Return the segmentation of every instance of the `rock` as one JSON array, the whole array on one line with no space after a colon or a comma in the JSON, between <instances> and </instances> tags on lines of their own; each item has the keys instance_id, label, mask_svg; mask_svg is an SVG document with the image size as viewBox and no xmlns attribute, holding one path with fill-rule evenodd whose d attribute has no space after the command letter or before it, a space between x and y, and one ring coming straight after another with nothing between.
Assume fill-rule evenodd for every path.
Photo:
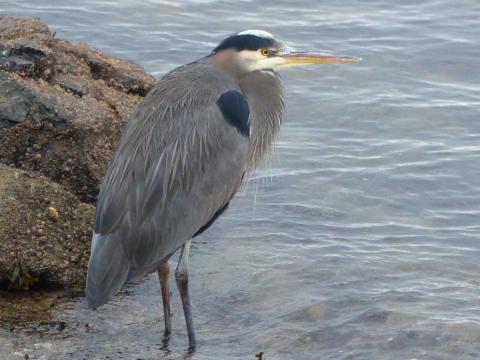
<instances>
[{"instance_id":1,"label":"rock","mask_svg":"<svg viewBox=\"0 0 480 360\"><path fill-rule=\"evenodd\" d=\"M18 124L29 120L38 124L43 121L47 121L51 124L57 125L66 121L64 112L59 112L55 102L43 98L38 94L9 76L4 72L0 72L0 128L4 128Z\"/></svg>"},{"instance_id":2,"label":"rock","mask_svg":"<svg viewBox=\"0 0 480 360\"><path fill-rule=\"evenodd\" d=\"M115 58L82 44L76 44L57 38L41 20L6 16L0 17L0 289L27 289L54 286L83 288L89 255L95 202L99 186L120 136L121 131L134 107L153 85L154 79L133 63Z\"/></svg>"},{"instance_id":3,"label":"rock","mask_svg":"<svg viewBox=\"0 0 480 360\"><path fill-rule=\"evenodd\" d=\"M22 169L39 172L50 179L63 185L84 202L95 203L98 188L117 143L122 129L135 105L152 87L154 79L133 63L115 58L93 49L84 44L76 44L55 37L40 20L0 16L0 139L0 162Z\"/></svg>"},{"instance_id":4,"label":"rock","mask_svg":"<svg viewBox=\"0 0 480 360\"><path fill-rule=\"evenodd\" d=\"M94 213L94 207L81 201L62 186L53 182L44 176L5 166L0 164L0 233L0 276L1 288L27 289L34 287L60 286L65 287L84 287L90 248L91 229Z\"/></svg>"}]
</instances>

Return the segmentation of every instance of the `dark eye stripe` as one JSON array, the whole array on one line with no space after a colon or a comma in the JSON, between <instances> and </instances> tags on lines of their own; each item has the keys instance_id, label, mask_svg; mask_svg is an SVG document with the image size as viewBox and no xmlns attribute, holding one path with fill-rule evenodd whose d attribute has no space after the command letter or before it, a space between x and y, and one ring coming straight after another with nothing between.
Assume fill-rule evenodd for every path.
<instances>
[{"instance_id":1,"label":"dark eye stripe","mask_svg":"<svg viewBox=\"0 0 480 360\"><path fill-rule=\"evenodd\" d=\"M275 46L277 42L272 38L265 38L250 34L246 34L244 35L234 35L229 37L220 43L213 51L216 52L227 49L235 49L238 51L247 50L251 50L255 51L264 48L270 48Z\"/></svg>"}]
</instances>

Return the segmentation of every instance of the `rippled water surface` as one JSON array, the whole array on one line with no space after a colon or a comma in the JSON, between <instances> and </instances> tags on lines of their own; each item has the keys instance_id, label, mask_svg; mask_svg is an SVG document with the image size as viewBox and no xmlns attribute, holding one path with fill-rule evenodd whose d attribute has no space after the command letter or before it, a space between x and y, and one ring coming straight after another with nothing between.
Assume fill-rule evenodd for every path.
<instances>
[{"instance_id":1,"label":"rippled water surface","mask_svg":"<svg viewBox=\"0 0 480 360\"><path fill-rule=\"evenodd\" d=\"M382 1L196 1L124 0L116 1L2 0L0 13L41 17L59 36L84 42L118 56L131 59L158 77L176 66L204 55L227 34L249 28L265 28L297 48L328 50L364 58L355 66L330 66L291 69L283 73L287 96L287 113L274 156L256 174L220 221L196 241L191 256L191 290L199 347L193 359L254 359L255 352L264 351L267 359L480 359L480 45L480 3L472 0ZM174 289L174 333L168 351L162 350L162 319L160 289L155 275L141 283L133 285L96 313L88 311L83 297L56 306L50 321L13 329L0 326L0 358L20 357L27 352L31 358L159 359L183 356L188 343L178 296Z\"/></svg>"}]
</instances>

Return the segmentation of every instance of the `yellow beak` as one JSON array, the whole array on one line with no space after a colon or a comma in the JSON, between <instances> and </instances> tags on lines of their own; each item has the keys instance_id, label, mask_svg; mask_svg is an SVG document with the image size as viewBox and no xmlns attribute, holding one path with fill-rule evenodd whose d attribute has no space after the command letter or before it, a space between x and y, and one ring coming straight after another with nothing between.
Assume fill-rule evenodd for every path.
<instances>
[{"instance_id":1,"label":"yellow beak","mask_svg":"<svg viewBox=\"0 0 480 360\"><path fill-rule=\"evenodd\" d=\"M285 60L285 65L296 65L319 64L347 63L355 63L359 61L359 58L351 57L344 57L336 56L328 54L315 53L295 52L290 52L279 55Z\"/></svg>"}]
</instances>

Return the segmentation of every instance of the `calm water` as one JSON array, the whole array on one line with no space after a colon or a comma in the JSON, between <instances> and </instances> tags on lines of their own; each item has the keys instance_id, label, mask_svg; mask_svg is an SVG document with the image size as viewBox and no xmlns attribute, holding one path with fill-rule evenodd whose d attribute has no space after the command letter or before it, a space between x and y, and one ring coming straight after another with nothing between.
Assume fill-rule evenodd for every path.
<instances>
[{"instance_id":1,"label":"calm water","mask_svg":"<svg viewBox=\"0 0 480 360\"><path fill-rule=\"evenodd\" d=\"M249 28L267 29L297 48L324 50L363 57L362 63L352 66L327 66L287 70L283 75L287 94L287 113L275 153L234 202L226 216L197 241L191 256L191 288L199 347L193 359L254 359L255 351L264 351L267 359L475 359L480 358L480 45L480 3L473 0L391 1L261 1L184 1L2 0L0 12L43 18L59 36L88 43L95 47L136 62L156 76L206 53L227 34ZM185 354L187 338L177 293L174 289L174 330L169 353L160 349L163 325L159 284L155 276L132 286L96 314L87 310L83 297L59 306L53 315L53 324L64 322L64 327L43 325L41 333L35 323L11 332L0 328L0 359L29 354L31 358L136 358L163 359Z\"/></svg>"}]
</instances>

